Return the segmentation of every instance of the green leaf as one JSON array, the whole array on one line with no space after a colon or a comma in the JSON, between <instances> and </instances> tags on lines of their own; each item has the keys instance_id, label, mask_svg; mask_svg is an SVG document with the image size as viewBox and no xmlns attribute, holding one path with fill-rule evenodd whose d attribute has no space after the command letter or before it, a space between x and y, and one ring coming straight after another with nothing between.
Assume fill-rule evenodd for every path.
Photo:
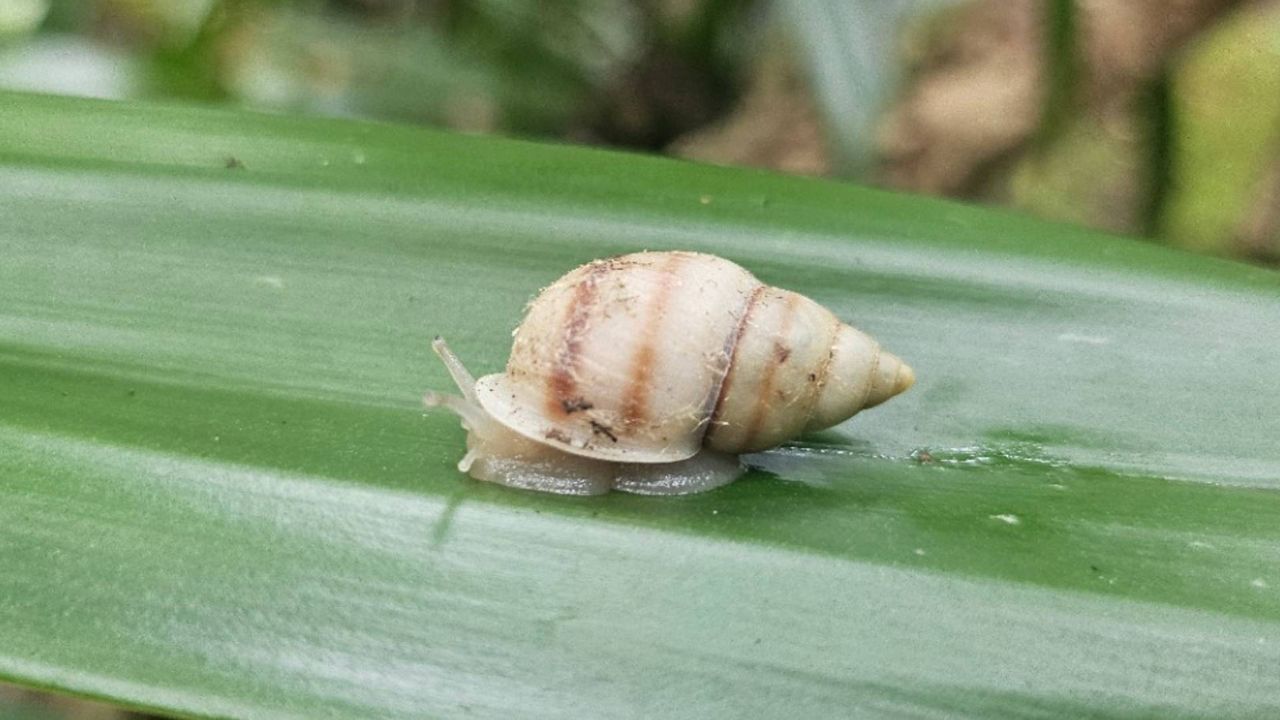
<instances>
[{"instance_id":1,"label":"green leaf","mask_svg":"<svg viewBox=\"0 0 1280 720\"><path fill-rule=\"evenodd\" d=\"M979 715L1013 717L1267 717L1280 708L1280 448L1274 439L1280 410L1280 278L1274 273L994 212L825 182L655 159L373 124L0 94L0 677L187 715L262 717L799 717ZM764 468L719 491L677 498L544 496L475 483L455 471L464 440L455 418L421 411L420 392L449 385L427 344L439 332L478 373L500 370L525 300L576 263L614 252L675 247L722 253L774 284L805 292L881 340L918 370L916 389L837 428L752 459Z\"/></svg>"}]
</instances>

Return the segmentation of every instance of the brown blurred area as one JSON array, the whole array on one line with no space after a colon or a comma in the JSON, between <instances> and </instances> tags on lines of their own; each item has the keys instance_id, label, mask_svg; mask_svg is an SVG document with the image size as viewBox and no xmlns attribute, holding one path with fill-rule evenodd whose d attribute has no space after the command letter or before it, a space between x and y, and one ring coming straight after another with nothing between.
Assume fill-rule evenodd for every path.
<instances>
[{"instance_id":1,"label":"brown blurred area","mask_svg":"<svg viewBox=\"0 0 1280 720\"><path fill-rule=\"evenodd\" d=\"M72 717L76 720L149 720L152 716L121 709L110 704L17 687L0 683L0 720L58 720Z\"/></svg>"},{"instance_id":2,"label":"brown blurred area","mask_svg":"<svg viewBox=\"0 0 1280 720\"><path fill-rule=\"evenodd\" d=\"M923 43L907 93L886 118L882 147L885 163L883 178L888 185L929 193L982 196L991 193L992 176L982 170L1032 151L1038 129L1044 126L1050 80L1047 76L1048 4L1031 0L988 0L958 8L950 24ZM1116 134L1136 138L1136 107L1145 85L1155 81L1174 55L1195 33L1238 2L1234 0L1150 0L1121 3L1094 0L1077 4L1078 84L1069 108L1073 123L1117 124Z\"/></svg>"},{"instance_id":3,"label":"brown blurred area","mask_svg":"<svg viewBox=\"0 0 1280 720\"><path fill-rule=\"evenodd\" d=\"M950 6L907 29L902 44L903 82L895 98L883 111L874 143L877 163L867 179L887 188L1009 206L1045 217L1131 235L1146 235L1195 250L1272 263L1280 257L1280 112L1273 94L1280 90L1280 3L1233 0L1134 1L1082 0L1072 4L1072 46L1055 49L1052 34L1054 3L1037 0L981 0ZM673 152L692 158L821 175L835 173L815 100L794 60L780 52L759 67L742 101L730 117L673 143ZM1220 196L1196 197L1200 185L1213 187ZM1234 173L1214 166L1214 158L1232 163ZM1211 87L1196 87L1202 76L1220 80ZM1239 205L1204 208L1224 199ZM1052 67L1065 59L1070 69Z\"/></svg>"}]
</instances>

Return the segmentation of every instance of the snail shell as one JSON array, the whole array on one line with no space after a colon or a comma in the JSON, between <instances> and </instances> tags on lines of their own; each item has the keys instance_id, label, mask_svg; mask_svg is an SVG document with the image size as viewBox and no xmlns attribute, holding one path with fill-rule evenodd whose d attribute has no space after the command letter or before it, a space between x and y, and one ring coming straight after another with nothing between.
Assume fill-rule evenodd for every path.
<instances>
[{"instance_id":1,"label":"snail shell","mask_svg":"<svg viewBox=\"0 0 1280 720\"><path fill-rule=\"evenodd\" d=\"M725 483L741 472L735 456L770 448L807 431L830 427L909 388L914 381L912 369L873 340L803 295L764 285L743 268L722 258L690 252L646 252L591 262L568 273L534 299L516 332L506 372L473 380L440 342L437 347L466 396L447 403L442 395L428 394L427 405L445 405L463 416L472 449L462 463L477 476L475 465L537 456L537 474L556 477L559 462L588 490L569 490L509 477L510 467L489 480L562 492L598 492L613 487L639 492L690 492ZM488 442L476 428L482 424L494 435L519 436L520 442ZM471 404L464 415L457 400Z\"/></svg>"}]
</instances>

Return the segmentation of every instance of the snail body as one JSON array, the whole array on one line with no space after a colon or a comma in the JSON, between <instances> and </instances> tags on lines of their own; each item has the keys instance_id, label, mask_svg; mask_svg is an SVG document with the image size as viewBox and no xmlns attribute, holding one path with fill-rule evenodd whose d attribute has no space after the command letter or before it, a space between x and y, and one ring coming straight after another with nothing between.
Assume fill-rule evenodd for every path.
<instances>
[{"instance_id":1,"label":"snail body","mask_svg":"<svg viewBox=\"0 0 1280 720\"><path fill-rule=\"evenodd\" d=\"M909 388L915 379L911 369L873 340L803 295L764 285L742 267L720 257L687 252L647 252L594 261L569 272L535 297L517 331L505 372L474 380L439 338L434 345L464 396L427 393L426 405L446 407L461 416L468 431L468 452L458 467L476 478L520 487L572 494L595 494L614 489L653 494L695 493L730 482L744 471L737 456L770 448L808 431L830 427Z\"/></svg>"}]
</instances>

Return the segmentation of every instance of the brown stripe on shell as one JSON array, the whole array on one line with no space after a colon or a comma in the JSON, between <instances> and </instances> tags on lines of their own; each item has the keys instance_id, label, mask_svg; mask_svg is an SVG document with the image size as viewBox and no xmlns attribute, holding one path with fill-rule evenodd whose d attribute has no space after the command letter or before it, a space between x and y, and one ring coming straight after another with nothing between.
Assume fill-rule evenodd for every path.
<instances>
[{"instance_id":1,"label":"brown stripe on shell","mask_svg":"<svg viewBox=\"0 0 1280 720\"><path fill-rule=\"evenodd\" d=\"M582 339L586 333L592 307L598 298L597 288L600 277L610 269L606 261L596 261L589 264L586 274L575 286L564 323L562 344L556 355L548 381L546 401L548 415L554 417L566 416L572 412L590 407L579 395L575 378L582 349Z\"/></svg>"},{"instance_id":2,"label":"brown stripe on shell","mask_svg":"<svg viewBox=\"0 0 1280 720\"><path fill-rule=\"evenodd\" d=\"M717 385L707 403L708 407L703 416L708 419L703 427L703 444L705 444L707 436L714 432L717 420L722 410L723 402L731 387L731 370L736 359L739 340L746 327L762 293L767 290L768 286L761 284L755 287L745 302L735 329L726 341L725 352L727 362Z\"/></svg>"},{"instance_id":3,"label":"brown stripe on shell","mask_svg":"<svg viewBox=\"0 0 1280 720\"><path fill-rule=\"evenodd\" d=\"M661 267L659 283L649 300L647 316L640 331L640 341L631 362L628 373L629 381L624 392L621 410L623 423L629 427L637 426L649 420L649 400L652 389L652 378L656 356L657 334L666 316L666 309L678 270L688 256L682 253L673 253Z\"/></svg>"},{"instance_id":4,"label":"brown stripe on shell","mask_svg":"<svg viewBox=\"0 0 1280 720\"><path fill-rule=\"evenodd\" d=\"M751 418L746 427L746 432L742 443L743 447L750 448L761 430L772 400L774 378L780 362L768 362L764 370ZM798 297L795 293L787 293L786 310L779 323L776 338L785 338L789 333L795 317ZM775 338L775 354L778 347L785 347ZM776 354L772 359L777 360Z\"/></svg>"},{"instance_id":5,"label":"brown stripe on shell","mask_svg":"<svg viewBox=\"0 0 1280 720\"><path fill-rule=\"evenodd\" d=\"M811 389L807 401L808 406L804 415L806 426L812 418L813 411L817 406L823 390L829 380L830 372L834 359L835 345L843 323L839 318L833 318L833 328L831 332L831 345L826 356L819 367L807 377L814 386Z\"/></svg>"},{"instance_id":6,"label":"brown stripe on shell","mask_svg":"<svg viewBox=\"0 0 1280 720\"><path fill-rule=\"evenodd\" d=\"M881 360L883 355L882 348L877 347L875 360L868 375L869 379L866 389L858 406L859 409L865 408L872 392L875 386L875 378L877 377Z\"/></svg>"}]
</instances>

